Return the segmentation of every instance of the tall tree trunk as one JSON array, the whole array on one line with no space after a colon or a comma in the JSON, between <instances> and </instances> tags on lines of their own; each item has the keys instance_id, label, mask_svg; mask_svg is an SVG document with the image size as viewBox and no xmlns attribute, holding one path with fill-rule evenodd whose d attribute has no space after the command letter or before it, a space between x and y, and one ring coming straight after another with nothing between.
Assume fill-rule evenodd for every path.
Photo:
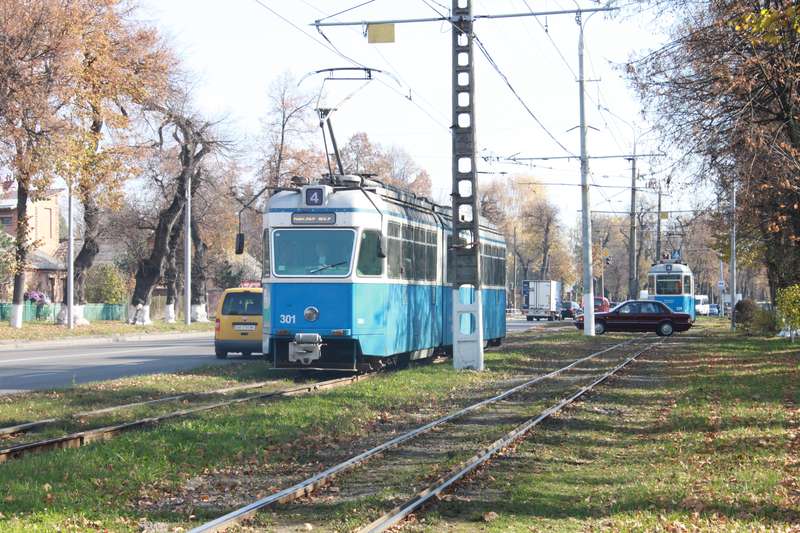
<instances>
[{"instance_id":1,"label":"tall tree trunk","mask_svg":"<svg viewBox=\"0 0 800 533\"><path fill-rule=\"evenodd\" d=\"M166 297L165 320L170 323L175 321L177 316L177 308L178 294L180 290L179 283L179 276L177 264L177 251L183 227L183 217L179 214L176 222L172 229L169 241L169 249L165 260L164 277L164 281L166 288Z\"/></svg>"},{"instance_id":2,"label":"tall tree trunk","mask_svg":"<svg viewBox=\"0 0 800 533\"><path fill-rule=\"evenodd\" d=\"M203 241L201 237L198 224L195 217L193 215L191 226L191 234L194 250L192 265L191 288L192 321L204 322L208 320L207 303L207 289L206 285L207 279L206 275L207 269L207 253L208 247Z\"/></svg>"},{"instance_id":3,"label":"tall tree trunk","mask_svg":"<svg viewBox=\"0 0 800 533\"><path fill-rule=\"evenodd\" d=\"M539 274L539 279L545 280L548 272L549 264L549 253L551 245L550 240L550 234L552 219L548 216L545 221L545 224L543 230L542 253L542 261Z\"/></svg>"},{"instance_id":4,"label":"tall tree trunk","mask_svg":"<svg viewBox=\"0 0 800 533\"><path fill-rule=\"evenodd\" d=\"M27 180L17 179L17 214L15 248L14 281L13 288L12 304L11 327L22 328L22 313L23 297L25 290L25 275L29 243L28 238L30 227L27 211L29 192L26 184Z\"/></svg>"},{"instance_id":5,"label":"tall tree trunk","mask_svg":"<svg viewBox=\"0 0 800 533\"><path fill-rule=\"evenodd\" d=\"M149 306L153 288L162 276L165 260L170 248L169 243L173 228L185 204L185 188L186 182L185 178L179 181L178 190L169 206L160 212L157 226L154 235L153 247L150 256L140 261L135 276L135 287L130 304L136 309L131 315L131 321L135 323L149 321Z\"/></svg>"},{"instance_id":6,"label":"tall tree trunk","mask_svg":"<svg viewBox=\"0 0 800 533\"><path fill-rule=\"evenodd\" d=\"M74 259L74 270L73 274L75 297L79 305L86 305L86 300L85 292L87 272L92 266L99 251L99 245L98 241L99 229L100 209L95 197L96 192L85 184L78 184L78 190L84 210L83 215L84 227L82 248ZM99 141L103 126L103 120L96 115L89 129L95 138L94 151L99 150ZM65 296L64 301L68 300Z\"/></svg>"}]
</instances>

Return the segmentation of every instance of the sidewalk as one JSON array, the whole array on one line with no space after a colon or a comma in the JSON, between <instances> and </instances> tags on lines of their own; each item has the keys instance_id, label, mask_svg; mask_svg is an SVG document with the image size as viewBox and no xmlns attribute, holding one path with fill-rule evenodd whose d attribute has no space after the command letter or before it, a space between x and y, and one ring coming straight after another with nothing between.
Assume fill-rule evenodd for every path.
<instances>
[{"instance_id":1,"label":"sidewalk","mask_svg":"<svg viewBox=\"0 0 800 533\"><path fill-rule=\"evenodd\" d=\"M10 351L24 349L46 348L51 347L55 348L68 346L108 344L131 342L169 340L198 339L212 339L214 334L213 330L208 331L192 332L157 333L136 333L116 334L101 336L77 336L49 341L9 340L0 340L0 353Z\"/></svg>"}]
</instances>

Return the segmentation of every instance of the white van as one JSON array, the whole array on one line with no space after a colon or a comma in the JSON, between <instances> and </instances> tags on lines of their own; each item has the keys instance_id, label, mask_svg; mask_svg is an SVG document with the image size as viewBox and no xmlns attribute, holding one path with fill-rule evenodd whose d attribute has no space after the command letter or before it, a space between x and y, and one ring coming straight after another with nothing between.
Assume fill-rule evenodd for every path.
<instances>
[{"instance_id":1,"label":"white van","mask_svg":"<svg viewBox=\"0 0 800 533\"><path fill-rule=\"evenodd\" d=\"M709 303L709 299L707 295L695 295L695 311L697 315L708 316L710 309Z\"/></svg>"}]
</instances>

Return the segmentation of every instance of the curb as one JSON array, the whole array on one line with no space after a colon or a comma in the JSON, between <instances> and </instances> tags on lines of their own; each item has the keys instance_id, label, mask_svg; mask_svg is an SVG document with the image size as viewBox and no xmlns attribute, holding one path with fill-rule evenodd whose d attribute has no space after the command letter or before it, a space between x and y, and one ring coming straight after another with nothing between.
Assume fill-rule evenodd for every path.
<instances>
[{"instance_id":1,"label":"curb","mask_svg":"<svg viewBox=\"0 0 800 533\"><path fill-rule=\"evenodd\" d=\"M148 341L196 339L213 338L214 331L206 332L169 333L147 334L118 334L106 336L88 336L84 337L78 336L52 341L30 341L24 340L0 341L0 352L15 350L54 347L52 348L80 345L90 345Z\"/></svg>"}]
</instances>

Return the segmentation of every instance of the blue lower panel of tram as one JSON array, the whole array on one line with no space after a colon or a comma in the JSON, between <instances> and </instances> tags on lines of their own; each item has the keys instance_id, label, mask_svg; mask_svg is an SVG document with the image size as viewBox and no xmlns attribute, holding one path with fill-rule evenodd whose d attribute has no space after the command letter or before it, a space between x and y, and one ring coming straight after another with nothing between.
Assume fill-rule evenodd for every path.
<instances>
[{"instance_id":1,"label":"blue lower panel of tram","mask_svg":"<svg viewBox=\"0 0 800 533\"><path fill-rule=\"evenodd\" d=\"M322 357L310 366L317 368L355 369L361 356L379 358L428 350L441 351L452 345L452 290L451 286L435 285L385 284L286 283L269 285L271 334L270 349L276 368L303 367L298 364L288 362L288 345L297 333L318 333L323 339ZM505 335L505 291L501 289L482 289L483 325L484 339L496 345ZM309 307L315 307L320 313L315 321L305 319L304 310Z\"/></svg>"},{"instance_id":2,"label":"blue lower panel of tram","mask_svg":"<svg viewBox=\"0 0 800 533\"><path fill-rule=\"evenodd\" d=\"M673 312L686 313L691 315L693 321L696 317L694 297L690 295L656 295L654 298L668 306Z\"/></svg>"}]
</instances>

